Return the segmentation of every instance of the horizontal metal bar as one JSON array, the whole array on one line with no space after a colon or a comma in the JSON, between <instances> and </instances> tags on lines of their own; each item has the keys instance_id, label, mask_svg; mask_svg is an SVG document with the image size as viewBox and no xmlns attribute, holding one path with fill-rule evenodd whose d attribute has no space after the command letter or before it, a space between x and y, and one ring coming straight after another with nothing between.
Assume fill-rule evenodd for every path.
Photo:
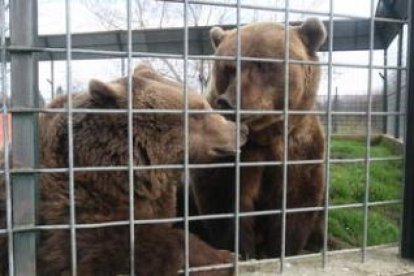
<instances>
[{"instance_id":1,"label":"horizontal metal bar","mask_svg":"<svg viewBox=\"0 0 414 276\"><path fill-rule=\"evenodd\" d=\"M355 163L364 162L368 159L364 158L346 158L342 159L330 159L330 162L333 163L337 164L346 163ZM374 161L400 161L404 159L403 156L390 156L386 157L372 157L368 158L369 160Z\"/></svg>"},{"instance_id":2,"label":"horizontal metal bar","mask_svg":"<svg viewBox=\"0 0 414 276\"><path fill-rule=\"evenodd\" d=\"M75 54L83 54L94 55L109 58L126 58L129 52L121 51L96 50L92 49L73 48L72 51ZM13 52L34 53L65 53L65 48L32 47L18 46L15 45L6 47L8 52L13 53ZM179 54L169 54L149 52L137 52L135 51L131 53L134 58L150 58L173 59L183 60L183 55ZM232 56L197 55L188 55L189 60L231 60L235 61L236 57ZM241 57L241 61L279 63L285 63L284 59L251 57ZM369 64L362 64L338 62L332 62L332 66L337 67L343 67L369 69ZM315 65L324 66L328 66L328 62L320 62L305 60L301 60L289 59L289 64ZM373 65L373 69L407 70L406 66Z\"/></svg>"},{"instance_id":3,"label":"horizontal metal bar","mask_svg":"<svg viewBox=\"0 0 414 276\"><path fill-rule=\"evenodd\" d=\"M97 109L73 108L73 114L127 114L128 109L118 108L120 109ZM33 112L42 113L67 113L67 109L63 108L11 108L10 113L35 113ZM184 114L183 109L134 109L131 111L135 114ZM285 111L281 110L240 110L240 115L283 115ZM220 114L224 115L235 114L235 110L223 110L213 109L209 110L203 109L192 109L188 110L188 114ZM286 112L290 115L327 115L327 110L289 110ZM369 113L366 111L331 111L331 115L348 116L365 116ZM403 111L398 112L396 111L371 111L371 116L405 116L405 112Z\"/></svg>"},{"instance_id":4,"label":"horizontal metal bar","mask_svg":"<svg viewBox=\"0 0 414 276\"><path fill-rule=\"evenodd\" d=\"M35 168L31 169L27 168L13 168L15 169L10 169L10 173L15 174L40 173L65 173L69 172L69 168ZM73 170L75 172L95 172L118 171L128 171L128 166L87 166L83 167L74 167ZM134 171L157 170L180 170L185 167L181 164L159 164L161 165L156 165L134 166L133 169ZM203 169L222 168L235 167L235 163L208 163L206 164L189 164L191 169ZM4 171L0 169L0 173L4 173Z\"/></svg>"},{"instance_id":5,"label":"horizontal metal bar","mask_svg":"<svg viewBox=\"0 0 414 276\"><path fill-rule=\"evenodd\" d=\"M240 217L252 217L270 215L274 215L281 214L283 210L279 209L277 210L266 210L262 211L242 212L240 213ZM309 212L322 211L326 208L323 206L316 207L312 207L290 208L286 208L286 213L302 213ZM362 203L353 203L351 204L332 205L328 206L329 210L343 209L356 208L362 207L365 205ZM400 204L403 202L400 200L387 200L389 201L369 202L367 206L376 206L391 205Z\"/></svg>"},{"instance_id":6,"label":"horizontal metal bar","mask_svg":"<svg viewBox=\"0 0 414 276\"><path fill-rule=\"evenodd\" d=\"M65 173L70 172L68 168L15 168L10 170L10 174L21 174L44 173ZM73 172L96 172L119 171L127 171L129 166L86 166L84 167L74 167ZM184 165L180 164L161 164L157 165L134 166L133 171L158 170L180 170L184 168ZM195 164L189 164L189 169L201 169L224 168L228 168L235 167L235 163L229 162L224 163L217 163ZM270 166L278 166L283 165L283 161L256 161L254 162L240 162L240 167ZM353 163L362 163L367 160L364 158L346 158L342 159L329 159L330 163L338 164ZM321 159L319 160L288 160L287 165L303 165L322 164L325 160ZM403 160L403 156L398 156L374 157L369 158L373 162L395 161ZM5 173L5 170L0 170L0 173Z\"/></svg>"},{"instance_id":7,"label":"horizontal metal bar","mask_svg":"<svg viewBox=\"0 0 414 276\"><path fill-rule=\"evenodd\" d=\"M187 268L188 272L204 272L217 270L221 269L232 268L234 267L234 263L230 263L226 264L218 264L206 266L194 267ZM179 270L178 273L180 275L185 273L184 270Z\"/></svg>"},{"instance_id":8,"label":"horizontal metal bar","mask_svg":"<svg viewBox=\"0 0 414 276\"><path fill-rule=\"evenodd\" d=\"M12 232L42 231L51 230L59 230L70 229L70 224L55 224L53 225L22 225L13 227ZM115 221L96 223L79 223L74 225L76 229L91 229L112 227L121 226L128 226L130 222L126 219L121 221ZM155 219L150 219L134 220L134 225L152 224L175 223L184 221L184 217L171 217L173 218ZM218 214L188 216L188 221L197 221L206 220L223 219L234 218L234 213L220 213ZM240 217L264 216L267 215L276 215L281 213L281 209L270 210L246 212L240 211ZM285 209L287 213L299 213L321 211L325 209L323 207L312 207L290 208ZM344 204L327 206L331 210L345 209L354 208L359 208L365 205L362 203L352 203L350 204ZM377 201L368 203L369 208L370 207L401 204L401 200L395 199L397 200ZM0 229L0 234L7 234L7 229Z\"/></svg>"}]
</instances>

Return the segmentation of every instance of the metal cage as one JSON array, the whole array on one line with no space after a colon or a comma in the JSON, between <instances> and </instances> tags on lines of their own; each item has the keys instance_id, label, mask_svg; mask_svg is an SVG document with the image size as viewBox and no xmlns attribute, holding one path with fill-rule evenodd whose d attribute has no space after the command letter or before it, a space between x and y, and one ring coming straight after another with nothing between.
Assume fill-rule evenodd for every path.
<instances>
[{"instance_id":1,"label":"metal cage","mask_svg":"<svg viewBox=\"0 0 414 276\"><path fill-rule=\"evenodd\" d=\"M362 247L352 251L362 250L362 260L366 259L368 246L367 241L369 207L401 203L401 201L371 202L369 198L371 163L392 160L404 160L405 166L401 252L402 257L414 259L414 171L414 105L414 78L409 68L414 63L413 38L412 34L414 7L411 0L379 0L377 5L371 0L370 18L334 13L335 0L329 0L329 13L290 9L289 0L285 0L284 8L242 4L241 0L233 1L169 0L183 5L183 28L132 30L131 0L125 0L127 30L90 33L71 33L71 0L65 0L66 33L58 35L37 35L37 0L10 0L10 37L6 37L6 2L0 0L1 52L1 86L3 102L2 110L4 141L4 173L6 184L7 228L0 230L0 234L8 235L9 275L36 275L36 237L38 231L57 229L70 229L71 243L72 275L76 275L77 265L76 233L78 229L122 225L128 225L130 229L130 274L134 276L134 229L136 225L148 223L183 222L186 230L184 274L188 275L193 270L189 264L189 223L196 220L231 217L235 219L235 256L239 255L239 221L241 217L268 214L282 214L282 251L280 259L280 271L285 270L286 260L284 244L286 236L286 214L296 212L323 211L325 215L323 249L321 253L324 266L328 261L328 214L332 209L351 208L362 208L364 216ZM196 59L209 61L220 59L211 55L212 51L208 37L210 26L192 27L188 26L188 10L190 5L210 5L236 9L236 24L228 27L241 27L241 11L255 9L283 13L285 27L292 23L289 16L291 12L328 18L324 23L328 31L328 40L320 50L327 53L329 61L316 63L327 68L328 92L324 110L310 111L288 110L288 80L285 86L285 109L267 113L284 115L284 158L279 162L242 163L238 152L235 163L219 164L214 166L236 166L236 196L234 213L211 216L189 216L189 172L190 168L211 167L215 164L195 165L189 163L188 134L188 117L193 111L188 110L187 88L188 61ZM68 96L68 107L63 109L47 109L39 106L38 76L38 61L66 60L66 91L72 91L72 61L75 60L117 58L125 59L128 78L129 103L127 109L122 111L128 115L129 166L116 168L129 172L129 220L96 224L76 224L74 172L93 170L113 170L114 168L95 167L83 168L75 167L73 157L73 135L72 116L78 113L99 113L92 110L72 108L72 99ZM170 219L148 220L137 220L134 216L134 205L133 186L134 170L144 170L150 168L133 166L132 116L136 113L157 112L150 110L134 110L132 104L131 70L133 59L139 57L171 58L183 61L185 109L176 113L184 114L185 136L185 160L183 164L164 166L153 166L152 169L183 169L186 190L184 216ZM251 165L274 166L283 166L283 200L281 209L263 212L243 213L239 210L240 169ZM38 225L36 219L37 173L60 171L69 173L70 203L70 223L66 225ZM321 160L287 161L288 114L311 114L325 117L326 126L326 156ZM69 151L68 168L40 169L37 162L37 125L38 113L48 113L59 112L68 114L68 131ZM325 164L326 199L322 207L287 209L287 170L289 164L313 164ZM367 110L352 111L334 110L334 93L332 85L332 72L334 66L368 69ZM334 206L329 203L330 180L330 165L339 163L364 163L366 165L364 202ZM330 154L335 116L358 116L366 121L366 154L363 158L343 159L333 159ZM372 77L373 69L392 70L406 73L407 111L401 108L389 109L384 107L373 110ZM371 148L373 116L382 118L395 117L398 122L394 132L400 134L401 122L406 124L404 156L371 157ZM400 62L395 66L388 65L380 66L373 63L373 50L380 49L386 50L395 37L402 34L403 27L408 25L408 48L405 65ZM235 59L237 67L238 92L237 107L235 112L238 132L239 134L241 115L249 112L240 109L240 71L242 61L284 62L286 68L293 63L307 63L289 58L288 42L283 60L241 57L240 31L237 31L237 57L220 57ZM333 51L364 50L369 52L369 61L367 65L334 62L332 58ZM9 156L10 149L7 132L12 128L13 159L22 164L22 169L11 168ZM233 265L237 274L242 263L235 257ZM13 116L12 126L7 123L10 112ZM401 77L397 100L401 101ZM11 79L9 86L7 75L9 63ZM8 103L9 87L11 91L12 101ZM240 134L236 143L240 146ZM286 81L290 74L285 74Z\"/></svg>"}]
</instances>

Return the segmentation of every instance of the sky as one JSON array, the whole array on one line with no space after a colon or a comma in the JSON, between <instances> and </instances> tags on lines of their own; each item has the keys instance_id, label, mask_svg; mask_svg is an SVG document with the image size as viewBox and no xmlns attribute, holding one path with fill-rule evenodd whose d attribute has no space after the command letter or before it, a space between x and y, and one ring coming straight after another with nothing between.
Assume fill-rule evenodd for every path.
<instances>
[{"instance_id":1,"label":"sky","mask_svg":"<svg viewBox=\"0 0 414 276\"><path fill-rule=\"evenodd\" d=\"M84 32L104 31L112 29L125 29L126 25L125 6L126 1L120 0L71 0L71 29L73 33ZM81 90L87 87L89 79L94 78L105 80L121 77L121 60L93 60L91 61L72 61L73 86L75 90ZM63 34L65 30L65 0L39 0L38 5L39 14L38 19L39 34ZM367 94L368 69L334 67L333 88L341 94ZM230 24L235 24L235 10L218 7L204 6L198 13L197 23L201 25ZM369 17L371 0L333 0L335 14ZM146 9L142 18L148 28L159 27L163 1L151 0L142 0ZM315 12L329 12L329 0L290 0L290 9L295 10L305 10ZM162 25L166 27L182 27L182 4L169 2L164 10L165 18ZM243 9L241 13L242 23L248 23L254 21L277 20L284 21L283 13L268 12ZM50 74L51 62L40 62L39 67L39 88L44 98L49 99L51 95ZM344 63L368 64L368 52L335 52L333 56L333 62ZM62 61L54 63L55 88L59 86L66 87L66 63ZM374 69L373 78L373 90L379 92L382 88L382 80L379 75L380 71ZM284 1L278 0L261 0L259 5L283 8ZM323 73L319 94L326 94L328 87L327 75ZM375 51L373 61L375 65L383 65L383 51ZM302 14L292 13L289 20L303 20L306 16ZM133 28L140 28L137 13L133 11ZM252 4L257 5L258 1L248 0L241 0L241 4ZM320 54L322 61L327 59L327 54ZM190 80L190 85L197 86L196 80ZM235 0L223 0L220 2L235 3ZM194 21L190 16L189 24L194 26ZM178 62L175 66L181 66L182 62Z\"/></svg>"}]
</instances>

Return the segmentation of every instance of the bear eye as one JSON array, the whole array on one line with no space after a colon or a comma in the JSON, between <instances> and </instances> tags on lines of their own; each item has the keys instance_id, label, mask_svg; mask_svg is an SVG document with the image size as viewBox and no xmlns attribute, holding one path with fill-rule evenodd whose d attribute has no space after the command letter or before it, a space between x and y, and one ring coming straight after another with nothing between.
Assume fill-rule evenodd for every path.
<instances>
[{"instance_id":1,"label":"bear eye","mask_svg":"<svg viewBox=\"0 0 414 276\"><path fill-rule=\"evenodd\" d=\"M256 62L255 64L256 68L260 71L264 71L268 69L269 69L269 64L268 64L264 62Z\"/></svg>"},{"instance_id":2,"label":"bear eye","mask_svg":"<svg viewBox=\"0 0 414 276\"><path fill-rule=\"evenodd\" d=\"M236 70L235 67L228 65L227 64L224 68L224 74L229 77L234 76L236 74Z\"/></svg>"}]
</instances>

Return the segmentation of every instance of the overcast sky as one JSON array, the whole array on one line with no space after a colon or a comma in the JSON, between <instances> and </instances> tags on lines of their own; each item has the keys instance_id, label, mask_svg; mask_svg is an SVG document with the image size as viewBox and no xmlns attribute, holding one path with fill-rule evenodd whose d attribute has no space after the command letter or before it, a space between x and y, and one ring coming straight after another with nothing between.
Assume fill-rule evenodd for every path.
<instances>
[{"instance_id":1,"label":"overcast sky","mask_svg":"<svg viewBox=\"0 0 414 276\"><path fill-rule=\"evenodd\" d=\"M71 28L73 33L80 32L105 31L111 29L125 28L125 1L115 0L71 0ZM97 78L108 80L119 77L121 73L121 64L119 60L94 60L92 61L73 61L72 68L73 81L77 89L86 88L89 78ZM61 34L65 32L65 5L63 0L39 0L39 34ZM356 69L337 67L334 71L334 85L341 94L363 94L367 93L368 69ZM370 17L370 0L334 0L334 13ZM200 13L200 17L209 18L209 25L217 24L220 14L227 13L225 17L221 19L221 23L235 24L235 9L224 9L220 7L207 7ZM304 10L320 12L329 12L329 0L290 0L290 8ZM261 20L284 20L283 13L261 12L243 9L241 15L243 23ZM148 12L144 15L146 27L158 27L160 11L163 1L147 0L146 5ZM182 4L176 3L171 3L166 6L167 19L164 23L165 27L177 27L182 26ZM368 52L363 52L333 53L334 62L338 62L362 64L368 64ZM46 99L50 98L50 62L41 62L39 71L40 79L39 84L41 92ZM60 86L65 87L65 62L55 62L55 87ZM259 5L270 5L283 8L284 1L278 0L262 0ZM373 75L373 90L379 90L383 87L377 70ZM376 51L374 57L374 64L383 65L383 51ZM98 14L107 19L113 16L115 24L121 26L115 27L104 24ZM320 94L327 94L327 80L326 75L322 79ZM306 15L292 13L289 20L303 20ZM243 4L256 4L260 1L242 0ZM138 28L138 21L134 12L133 24L134 28ZM228 3L235 3L235 1L222 1ZM320 54L322 59L328 56ZM97 1L97 5L90 4ZM194 23L190 20L190 26Z\"/></svg>"}]
</instances>

